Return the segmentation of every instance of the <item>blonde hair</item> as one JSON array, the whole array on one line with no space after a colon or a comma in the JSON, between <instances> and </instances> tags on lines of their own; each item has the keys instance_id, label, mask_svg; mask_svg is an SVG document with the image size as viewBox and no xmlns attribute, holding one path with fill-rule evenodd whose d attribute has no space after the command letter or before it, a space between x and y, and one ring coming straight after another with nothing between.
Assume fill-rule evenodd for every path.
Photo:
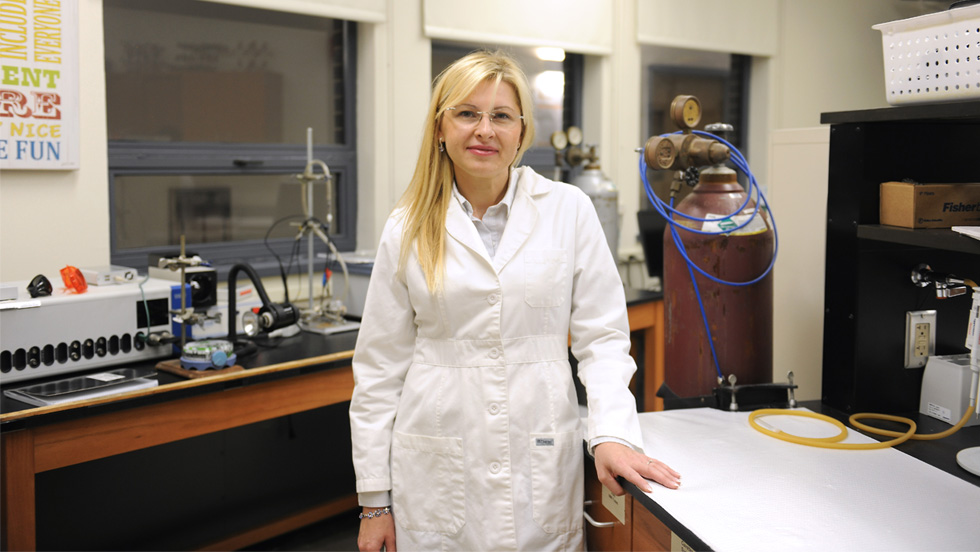
<instances>
[{"instance_id":1,"label":"blonde hair","mask_svg":"<svg viewBox=\"0 0 980 552\"><path fill-rule=\"evenodd\" d=\"M520 113L524 116L520 145L511 166L516 166L534 140L533 105L530 89L525 75L515 60L505 52L480 50L471 53L448 66L436 79L423 132L421 149L414 174L398 205L405 210L399 265L399 270L403 270L414 246L430 292L434 292L442 287L445 264L445 229L446 215L452 195L453 167L448 156L439 151L438 133L446 108L462 102L482 83L491 82L498 86L502 83L511 84L517 93Z\"/></svg>"}]
</instances>

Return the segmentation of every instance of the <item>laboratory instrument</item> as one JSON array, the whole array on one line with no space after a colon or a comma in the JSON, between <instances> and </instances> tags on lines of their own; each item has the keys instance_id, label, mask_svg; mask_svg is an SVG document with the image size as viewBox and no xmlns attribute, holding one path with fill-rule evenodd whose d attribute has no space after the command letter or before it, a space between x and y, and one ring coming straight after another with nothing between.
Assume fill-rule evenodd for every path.
<instances>
[{"instance_id":1,"label":"laboratory instrument","mask_svg":"<svg viewBox=\"0 0 980 552\"><path fill-rule=\"evenodd\" d=\"M234 365L237 359L237 355L234 351L234 346L231 341L213 339L193 341L184 345L180 359L180 364L183 368L196 370L221 369Z\"/></svg>"},{"instance_id":2,"label":"laboratory instrument","mask_svg":"<svg viewBox=\"0 0 980 552\"><path fill-rule=\"evenodd\" d=\"M172 355L171 344L162 339L170 335L169 303L172 283L147 277L135 282L106 286L90 286L85 293L78 294L55 287L48 296L30 297L26 282L17 283L18 298L0 304L0 379L4 384L37 378L54 376L104 366L155 359Z\"/></svg>"},{"instance_id":3,"label":"laboratory instrument","mask_svg":"<svg viewBox=\"0 0 980 552\"><path fill-rule=\"evenodd\" d=\"M973 372L970 354L930 356L924 368L920 398L919 412L952 425L957 423L967 411L972 409L971 393L976 394L976 385L971 386ZM973 416L963 425L966 427L980 424L980 418Z\"/></svg>"},{"instance_id":4,"label":"laboratory instrument","mask_svg":"<svg viewBox=\"0 0 980 552\"><path fill-rule=\"evenodd\" d=\"M177 296L179 300L171 311L174 333L179 337L179 346L175 346L175 353L180 354L187 342L192 327L196 325L203 326L208 321L220 321L220 314L209 314L202 308L214 303L208 293L216 290L216 274L211 274L205 271L208 267L206 262L197 255L187 256L186 251L185 235L180 235L180 251L178 257L158 257L156 271L148 271L150 275L164 273L177 274ZM189 274L190 270L196 271L194 277ZM214 280L213 287L208 283ZM191 298L187 297L190 290Z\"/></svg>"},{"instance_id":5,"label":"laboratory instrument","mask_svg":"<svg viewBox=\"0 0 980 552\"><path fill-rule=\"evenodd\" d=\"M299 319L299 313L297 308L289 302L279 303L273 303L269 298L259 276L250 265L243 263L231 266L228 276L228 313L237 313L237 280L240 272L244 272L250 280L261 301L261 306L243 313L242 325L248 337L253 337L263 332L270 332L296 324ZM228 340L234 343L237 337L237 316L228 316Z\"/></svg>"},{"instance_id":6,"label":"laboratory instrument","mask_svg":"<svg viewBox=\"0 0 980 552\"><path fill-rule=\"evenodd\" d=\"M333 189L332 177L326 163L312 157L312 128L307 128L307 161L303 173L295 175L305 188L305 219L300 225L295 240L300 241L303 237L307 237L308 307L300 313L299 326L303 331L325 334L354 330L359 327L358 323L345 319L346 309L344 302L349 294L350 278L346 263L329 236L330 227L332 223ZM327 275L331 272L326 269L323 274L322 296L319 304L315 303L314 282L317 276L314 271L314 238L319 239L327 246L343 273L344 291L338 298L333 291L333 278ZM325 210L326 214L326 223L316 219L313 212L313 188L315 183L324 183L326 190ZM318 173L314 170L318 167L322 170Z\"/></svg>"},{"instance_id":7,"label":"laboratory instrument","mask_svg":"<svg viewBox=\"0 0 980 552\"><path fill-rule=\"evenodd\" d=\"M219 299L218 292L218 275L217 270L203 259L199 265L192 264L184 267L184 284L188 286L190 306L197 310L205 309L216 305ZM175 283L174 288L179 291L177 284L180 280L180 272L159 267L161 256L151 260L148 270L151 277L166 280L171 280ZM192 258L200 256L192 254ZM174 307L179 308L178 302Z\"/></svg>"}]
</instances>

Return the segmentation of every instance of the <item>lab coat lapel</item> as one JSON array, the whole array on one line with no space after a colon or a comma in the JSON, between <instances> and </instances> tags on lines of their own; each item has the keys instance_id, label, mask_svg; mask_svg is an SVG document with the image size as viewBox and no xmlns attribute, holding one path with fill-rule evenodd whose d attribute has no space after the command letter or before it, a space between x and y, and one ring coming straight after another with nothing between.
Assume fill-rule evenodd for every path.
<instances>
[{"instance_id":1,"label":"lab coat lapel","mask_svg":"<svg viewBox=\"0 0 980 552\"><path fill-rule=\"evenodd\" d=\"M531 195L533 184L530 178L523 178L519 185L508 217L508 221L492 262L494 269L499 273L520 249L529 237L538 219L538 210Z\"/></svg>"},{"instance_id":2,"label":"lab coat lapel","mask_svg":"<svg viewBox=\"0 0 980 552\"><path fill-rule=\"evenodd\" d=\"M472 251L475 254L484 260L488 265L492 265L485 246L474 225L457 200L453 197L449 203L446 222L446 227L448 235L453 239Z\"/></svg>"}]
</instances>

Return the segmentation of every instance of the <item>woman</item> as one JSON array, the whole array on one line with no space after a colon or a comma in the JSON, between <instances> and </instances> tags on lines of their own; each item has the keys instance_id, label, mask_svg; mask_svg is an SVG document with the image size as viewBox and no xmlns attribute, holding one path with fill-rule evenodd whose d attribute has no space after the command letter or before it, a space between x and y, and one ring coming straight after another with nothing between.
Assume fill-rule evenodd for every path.
<instances>
[{"instance_id":1,"label":"woman","mask_svg":"<svg viewBox=\"0 0 980 552\"><path fill-rule=\"evenodd\" d=\"M568 356L568 336L578 363L578 375L587 389L589 413L584 435L595 457L599 479L616 494L624 493L615 476L621 476L647 491L646 477L673 489L679 485L678 473L644 455L634 400L626 387L636 367L628 353L630 344L622 284L592 204L578 188L544 179L529 168L513 168L535 138L527 78L511 58L501 53L476 52L456 61L436 79L417 166L408 189L385 226L374 266L353 361L356 386L350 408L354 460L362 519L358 543L361 550L469 550L492 550L582 549L583 431Z\"/></svg>"}]
</instances>

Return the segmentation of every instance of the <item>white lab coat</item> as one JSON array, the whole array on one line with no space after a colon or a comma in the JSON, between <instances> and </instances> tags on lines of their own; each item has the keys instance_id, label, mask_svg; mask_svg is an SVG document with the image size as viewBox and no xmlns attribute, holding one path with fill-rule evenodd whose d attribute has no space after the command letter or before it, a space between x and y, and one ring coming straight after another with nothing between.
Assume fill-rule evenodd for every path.
<instances>
[{"instance_id":1,"label":"white lab coat","mask_svg":"<svg viewBox=\"0 0 980 552\"><path fill-rule=\"evenodd\" d=\"M402 229L397 212L386 223L373 270L353 361L355 384L350 413L357 492L390 491L399 550L542 550L582 548L583 438L616 437L643 449L634 398L626 387L636 368L631 357L624 289L592 203L581 190L566 184L553 182L524 167L510 171L517 192L494 259L490 258L474 226L457 201L451 201L447 216L446 269L443 291L431 295L414 253L403 274L396 274ZM583 429L568 359L568 335L588 397L588 422Z\"/></svg>"}]
</instances>

